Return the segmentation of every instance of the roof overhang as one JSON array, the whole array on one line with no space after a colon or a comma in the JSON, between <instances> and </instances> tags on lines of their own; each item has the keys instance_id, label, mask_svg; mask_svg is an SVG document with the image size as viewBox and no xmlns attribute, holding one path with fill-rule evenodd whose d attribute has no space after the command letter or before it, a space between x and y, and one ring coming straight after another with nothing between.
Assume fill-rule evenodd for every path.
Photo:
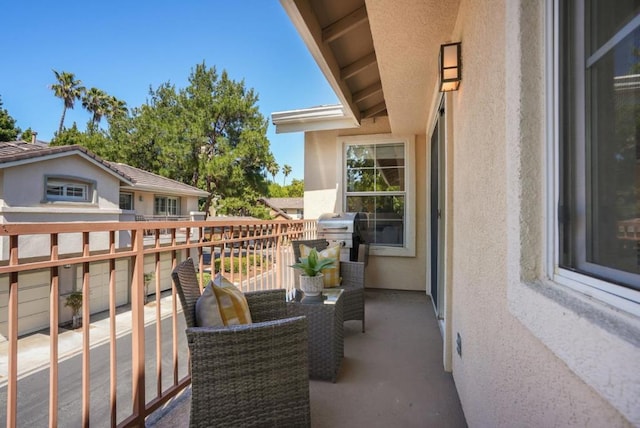
<instances>
[{"instance_id":1,"label":"roof overhang","mask_svg":"<svg viewBox=\"0 0 640 428\"><path fill-rule=\"evenodd\" d=\"M346 115L342 105L330 105L328 106L323 106L272 113L272 122L276 127L276 133L281 133L311 131L334 129L353 128L360 126L353 117Z\"/></svg>"},{"instance_id":2,"label":"roof overhang","mask_svg":"<svg viewBox=\"0 0 640 428\"><path fill-rule=\"evenodd\" d=\"M419 1L399 0L280 0L284 9L343 106L345 117L352 118L359 124L363 119L388 115L392 133L400 135L424 134L427 126L429 112L438 94L438 60L440 45L451 41L459 6L459 0L423 0Z\"/></svg>"}]
</instances>

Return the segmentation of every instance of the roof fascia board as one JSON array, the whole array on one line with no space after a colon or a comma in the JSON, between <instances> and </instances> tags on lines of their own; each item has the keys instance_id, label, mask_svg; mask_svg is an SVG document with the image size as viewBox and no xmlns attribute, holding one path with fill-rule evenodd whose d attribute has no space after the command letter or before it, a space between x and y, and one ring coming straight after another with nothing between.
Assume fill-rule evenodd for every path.
<instances>
[{"instance_id":1,"label":"roof fascia board","mask_svg":"<svg viewBox=\"0 0 640 428\"><path fill-rule=\"evenodd\" d=\"M352 102L350 95L348 98L345 94L351 94L345 82L340 79L341 71L330 50L322 41L322 29L318 23L308 1L306 0L280 0L282 6L296 29L330 85L338 97L342 105L347 107L347 115L354 123L352 127L359 127L360 117L360 112L356 105Z\"/></svg>"},{"instance_id":2,"label":"roof fascia board","mask_svg":"<svg viewBox=\"0 0 640 428\"><path fill-rule=\"evenodd\" d=\"M338 119L322 121L306 122L293 122L276 125L276 134L299 132L330 130L341 129L356 128L351 119L344 118L342 119Z\"/></svg>"},{"instance_id":3,"label":"roof fascia board","mask_svg":"<svg viewBox=\"0 0 640 428\"><path fill-rule=\"evenodd\" d=\"M272 122L276 127L276 134L280 133L312 131L336 129L353 128L358 127L350 117L345 116L343 105L332 105L330 106L324 106L272 113Z\"/></svg>"}]
</instances>

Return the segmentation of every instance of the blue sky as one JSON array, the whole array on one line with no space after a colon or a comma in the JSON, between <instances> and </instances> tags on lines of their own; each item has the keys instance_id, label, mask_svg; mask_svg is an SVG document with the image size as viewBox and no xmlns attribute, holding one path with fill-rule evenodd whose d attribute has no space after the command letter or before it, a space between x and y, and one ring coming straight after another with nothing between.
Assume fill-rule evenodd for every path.
<instances>
[{"instance_id":1,"label":"blue sky","mask_svg":"<svg viewBox=\"0 0 640 428\"><path fill-rule=\"evenodd\" d=\"M303 178L303 133L277 134L270 120L271 112L338 103L336 97L277 0L199 0L121 1L96 2L90 1L0 0L2 14L3 62L0 66L0 95L5 108L23 130L29 127L38 132L38 139L49 141L57 129L62 110L62 101L54 96L48 85L55 83L52 70L73 72L86 88L96 87L127 102L129 107L139 106L146 101L149 87L169 81L180 87L184 87L192 67L204 60L209 67L215 66L218 71L227 70L231 78L238 81L244 79L245 85L258 92L260 112L269 120L268 136L273 154L280 165L290 164L294 172L286 179ZM70 127L74 120L82 130L90 116L77 102L75 109L67 112L65 126ZM280 173L276 180L282 185L282 177Z\"/></svg>"}]
</instances>

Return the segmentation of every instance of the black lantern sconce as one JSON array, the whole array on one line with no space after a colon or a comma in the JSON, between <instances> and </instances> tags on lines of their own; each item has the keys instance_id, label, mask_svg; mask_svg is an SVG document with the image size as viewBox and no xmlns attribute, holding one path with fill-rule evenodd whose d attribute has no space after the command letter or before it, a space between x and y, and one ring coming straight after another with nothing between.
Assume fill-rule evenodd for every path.
<instances>
[{"instance_id":1,"label":"black lantern sconce","mask_svg":"<svg viewBox=\"0 0 640 428\"><path fill-rule=\"evenodd\" d=\"M440 92L446 92L458 90L461 79L461 42L444 44L440 47L439 65L440 77Z\"/></svg>"}]
</instances>

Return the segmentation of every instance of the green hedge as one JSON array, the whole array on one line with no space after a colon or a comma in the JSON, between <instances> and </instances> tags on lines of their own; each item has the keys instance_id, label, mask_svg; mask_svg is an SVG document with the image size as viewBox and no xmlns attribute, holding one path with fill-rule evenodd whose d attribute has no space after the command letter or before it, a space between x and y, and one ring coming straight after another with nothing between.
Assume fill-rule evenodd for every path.
<instances>
[{"instance_id":1,"label":"green hedge","mask_svg":"<svg viewBox=\"0 0 640 428\"><path fill-rule=\"evenodd\" d=\"M262 265L262 258L258 256L251 255L247 257L234 257L233 273L240 273L240 266L242 266L242 273L248 273L248 268L252 268L254 265L258 267ZM224 260L224 273L231 273L231 259L227 257ZM218 273L221 270L220 267L221 260L216 258L215 263L215 269Z\"/></svg>"}]
</instances>

